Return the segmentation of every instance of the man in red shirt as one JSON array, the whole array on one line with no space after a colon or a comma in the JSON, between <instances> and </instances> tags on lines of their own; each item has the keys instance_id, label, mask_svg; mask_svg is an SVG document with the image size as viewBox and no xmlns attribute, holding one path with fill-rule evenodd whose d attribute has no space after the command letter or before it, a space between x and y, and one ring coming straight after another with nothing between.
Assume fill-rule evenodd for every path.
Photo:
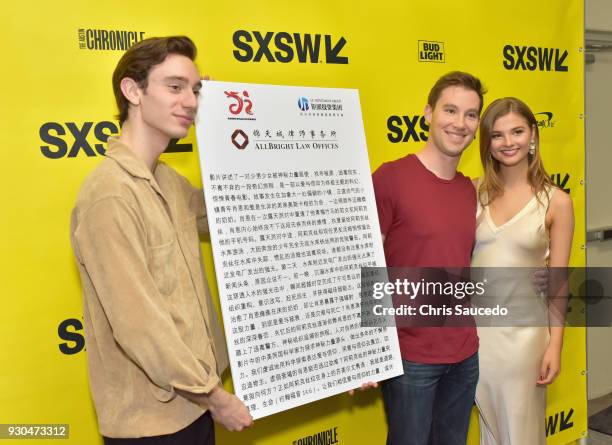
<instances>
[{"instance_id":1,"label":"man in red shirt","mask_svg":"<svg viewBox=\"0 0 612 445\"><path fill-rule=\"evenodd\" d=\"M417 267L456 268L469 267L475 235L476 195L471 180L456 170L461 155L475 137L483 104L483 88L480 81L469 73L451 72L440 78L430 92L424 115L430 125L429 138L421 151L381 166L372 174L386 259L387 267ZM463 327L413 327L397 328L404 369L404 375L383 382L382 389L389 430L386 445L428 444L465 445L478 376L478 341L475 326Z\"/></svg>"}]
</instances>

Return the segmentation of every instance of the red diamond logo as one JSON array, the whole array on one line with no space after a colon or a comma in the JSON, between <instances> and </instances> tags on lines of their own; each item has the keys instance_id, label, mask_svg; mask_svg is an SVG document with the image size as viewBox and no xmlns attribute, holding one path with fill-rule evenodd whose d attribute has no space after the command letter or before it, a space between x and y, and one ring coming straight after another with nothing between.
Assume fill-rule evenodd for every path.
<instances>
[{"instance_id":1,"label":"red diamond logo","mask_svg":"<svg viewBox=\"0 0 612 445\"><path fill-rule=\"evenodd\" d=\"M238 129L233 132L233 133L231 137L232 142L235 147L241 150L245 148L248 145L249 141L248 137L245 132L239 129Z\"/></svg>"}]
</instances>

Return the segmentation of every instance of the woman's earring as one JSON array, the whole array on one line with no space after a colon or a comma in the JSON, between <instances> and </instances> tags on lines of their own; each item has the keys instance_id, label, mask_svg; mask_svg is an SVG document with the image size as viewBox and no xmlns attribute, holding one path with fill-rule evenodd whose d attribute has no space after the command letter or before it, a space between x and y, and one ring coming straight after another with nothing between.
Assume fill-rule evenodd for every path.
<instances>
[{"instance_id":1,"label":"woman's earring","mask_svg":"<svg viewBox=\"0 0 612 445\"><path fill-rule=\"evenodd\" d=\"M531 141L529 145L529 149L528 151L529 155L534 156L536 151L535 141Z\"/></svg>"}]
</instances>

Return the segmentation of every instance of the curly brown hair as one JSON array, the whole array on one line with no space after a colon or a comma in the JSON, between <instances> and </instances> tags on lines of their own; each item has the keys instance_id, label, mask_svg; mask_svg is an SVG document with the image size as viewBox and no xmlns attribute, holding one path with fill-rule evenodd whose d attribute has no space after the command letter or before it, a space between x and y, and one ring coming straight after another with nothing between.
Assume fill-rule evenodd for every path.
<instances>
[{"instance_id":1,"label":"curly brown hair","mask_svg":"<svg viewBox=\"0 0 612 445\"><path fill-rule=\"evenodd\" d=\"M185 36L170 36L168 37L154 37L143 40L130 47L123 55L119 61L113 73L112 81L115 98L119 112L117 116L121 127L128 116L129 102L122 93L120 84L122 79L127 78L133 79L142 89L146 89L148 82L148 75L151 69L155 66L162 63L169 54L177 54L185 56L194 61L197 54L197 50L195 45L191 39Z\"/></svg>"}]
</instances>

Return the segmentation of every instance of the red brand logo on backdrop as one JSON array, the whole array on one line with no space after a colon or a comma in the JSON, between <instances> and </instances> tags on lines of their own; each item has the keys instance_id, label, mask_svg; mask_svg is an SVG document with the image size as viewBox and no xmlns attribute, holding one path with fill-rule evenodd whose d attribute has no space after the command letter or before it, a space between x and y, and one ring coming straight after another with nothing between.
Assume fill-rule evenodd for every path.
<instances>
[{"instance_id":1,"label":"red brand logo on backdrop","mask_svg":"<svg viewBox=\"0 0 612 445\"><path fill-rule=\"evenodd\" d=\"M253 104L249 97L249 94L246 90L241 93L233 91L224 91L225 95L229 98L234 100L236 102L232 102L229 107L229 111L234 115L238 115L244 110L245 113L249 115L254 115L252 110Z\"/></svg>"}]
</instances>

